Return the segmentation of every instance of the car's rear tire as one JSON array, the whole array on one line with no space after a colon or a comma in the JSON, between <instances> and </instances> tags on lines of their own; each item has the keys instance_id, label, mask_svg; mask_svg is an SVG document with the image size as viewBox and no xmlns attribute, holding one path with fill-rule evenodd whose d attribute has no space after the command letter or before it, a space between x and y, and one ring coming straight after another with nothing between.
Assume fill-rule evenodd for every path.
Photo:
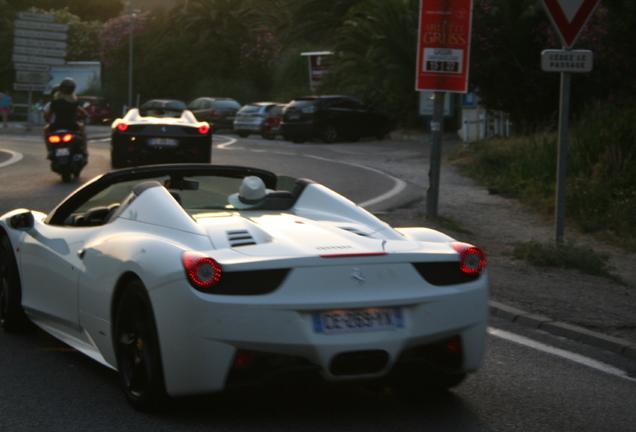
<instances>
[{"instance_id":1,"label":"car's rear tire","mask_svg":"<svg viewBox=\"0 0 636 432\"><path fill-rule=\"evenodd\" d=\"M127 399L134 408L145 411L156 411L166 406L169 400L166 392L158 338L153 311L146 289L139 280L132 280L124 288L116 308L114 334L114 343L120 382Z\"/></svg>"},{"instance_id":2,"label":"car's rear tire","mask_svg":"<svg viewBox=\"0 0 636 432\"><path fill-rule=\"evenodd\" d=\"M337 130L334 125L327 124L329 125L326 125L322 133L322 139L324 142L329 144L334 143L337 141L339 135Z\"/></svg>"},{"instance_id":3,"label":"car's rear tire","mask_svg":"<svg viewBox=\"0 0 636 432\"><path fill-rule=\"evenodd\" d=\"M27 331L33 328L33 326L27 317L21 305L21 284L17 264L9 238L4 234L0 240L0 325L5 331L17 333Z\"/></svg>"}]
</instances>

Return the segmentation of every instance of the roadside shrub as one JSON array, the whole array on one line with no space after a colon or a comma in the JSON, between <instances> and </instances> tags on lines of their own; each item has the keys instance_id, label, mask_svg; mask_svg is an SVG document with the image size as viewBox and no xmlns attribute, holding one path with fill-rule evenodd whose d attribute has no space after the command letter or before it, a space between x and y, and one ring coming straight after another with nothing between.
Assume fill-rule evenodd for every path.
<instances>
[{"instance_id":1,"label":"roadside shrub","mask_svg":"<svg viewBox=\"0 0 636 432\"><path fill-rule=\"evenodd\" d=\"M514 257L525 260L536 266L562 268L577 269L583 273L608 278L618 282L622 282L619 278L610 272L614 269L608 264L609 254L596 252L588 247L579 245L570 240L559 246L553 243L541 243L537 241L524 242L516 246L513 252Z\"/></svg>"},{"instance_id":2,"label":"roadside shrub","mask_svg":"<svg viewBox=\"0 0 636 432\"><path fill-rule=\"evenodd\" d=\"M567 184L566 191L566 219L583 231L602 233L605 237L626 248L636 247L636 125L636 107L598 106L588 108L572 121L568 146ZM472 144L468 151L459 151L451 155L451 159L460 164L465 174L477 180L491 192L522 200L544 213L553 214L555 204L556 174L558 136L553 132L537 132L529 135L505 139L491 139Z\"/></svg>"}]
</instances>

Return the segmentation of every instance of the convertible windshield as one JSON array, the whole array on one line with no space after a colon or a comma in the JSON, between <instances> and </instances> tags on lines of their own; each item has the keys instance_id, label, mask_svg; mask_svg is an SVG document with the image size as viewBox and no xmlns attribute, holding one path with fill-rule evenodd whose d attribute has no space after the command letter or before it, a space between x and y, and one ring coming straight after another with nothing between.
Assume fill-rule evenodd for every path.
<instances>
[{"instance_id":1,"label":"convertible windshield","mask_svg":"<svg viewBox=\"0 0 636 432\"><path fill-rule=\"evenodd\" d=\"M133 188L141 183L154 180L165 186L188 213L196 213L198 209L202 211L219 210L227 210L232 208L228 202L228 197L239 190L242 179L218 176L190 176L183 178L168 176L160 176L142 180L128 181L114 184L99 193L79 207L75 212L83 212L98 206L107 206L122 202L132 192Z\"/></svg>"}]
</instances>

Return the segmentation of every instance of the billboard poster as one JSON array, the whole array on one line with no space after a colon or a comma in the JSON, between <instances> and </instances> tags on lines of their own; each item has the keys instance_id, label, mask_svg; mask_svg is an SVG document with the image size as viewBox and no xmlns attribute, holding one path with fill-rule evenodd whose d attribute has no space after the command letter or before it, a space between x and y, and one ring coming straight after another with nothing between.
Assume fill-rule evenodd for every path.
<instances>
[{"instance_id":1,"label":"billboard poster","mask_svg":"<svg viewBox=\"0 0 636 432\"><path fill-rule=\"evenodd\" d=\"M455 92L464 93L468 92L468 76L472 14L472 0L421 0L417 59L416 90Z\"/></svg>"},{"instance_id":2,"label":"billboard poster","mask_svg":"<svg viewBox=\"0 0 636 432\"><path fill-rule=\"evenodd\" d=\"M306 56L309 60L309 80L311 89L315 90L325 76L333 68L333 52L326 51L322 52L311 52L301 53L301 56Z\"/></svg>"}]
</instances>

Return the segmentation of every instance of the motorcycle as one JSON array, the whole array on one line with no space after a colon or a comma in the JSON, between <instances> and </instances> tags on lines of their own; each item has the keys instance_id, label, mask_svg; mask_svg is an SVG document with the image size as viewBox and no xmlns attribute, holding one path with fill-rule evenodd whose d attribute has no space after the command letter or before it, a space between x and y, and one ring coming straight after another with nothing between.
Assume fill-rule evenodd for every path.
<instances>
[{"instance_id":1,"label":"motorcycle","mask_svg":"<svg viewBox=\"0 0 636 432\"><path fill-rule=\"evenodd\" d=\"M70 182L72 177L79 177L81 170L87 165L87 159L82 150L82 137L79 131L69 130L55 130L47 138L50 151L48 157L51 161L51 170L61 175L63 182Z\"/></svg>"}]
</instances>

